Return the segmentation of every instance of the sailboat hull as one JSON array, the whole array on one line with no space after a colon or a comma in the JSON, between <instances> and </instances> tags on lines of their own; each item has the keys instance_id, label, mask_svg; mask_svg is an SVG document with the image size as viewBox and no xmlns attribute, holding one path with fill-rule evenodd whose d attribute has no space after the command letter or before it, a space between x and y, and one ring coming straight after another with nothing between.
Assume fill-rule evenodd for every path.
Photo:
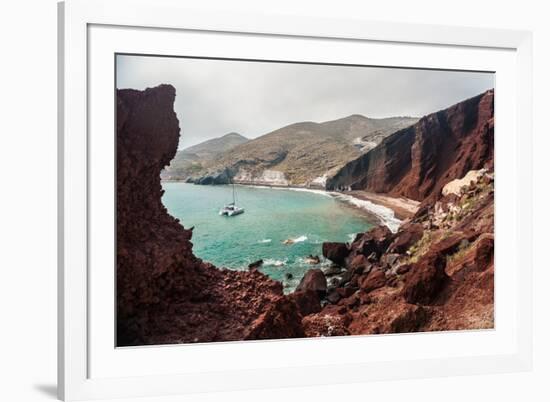
<instances>
[{"instance_id":1,"label":"sailboat hull","mask_svg":"<svg viewBox=\"0 0 550 402\"><path fill-rule=\"evenodd\" d=\"M233 216L238 215L244 213L244 209L242 208L241 208L228 212L228 216Z\"/></svg>"},{"instance_id":2,"label":"sailboat hull","mask_svg":"<svg viewBox=\"0 0 550 402\"><path fill-rule=\"evenodd\" d=\"M244 208L237 207L232 204L228 205L230 206L226 206L219 211L219 215L224 216L233 216L238 215L244 213Z\"/></svg>"},{"instance_id":3,"label":"sailboat hull","mask_svg":"<svg viewBox=\"0 0 550 402\"><path fill-rule=\"evenodd\" d=\"M244 208L234 207L229 208L225 207L219 211L219 215L224 216L233 216L238 215L244 213Z\"/></svg>"}]
</instances>

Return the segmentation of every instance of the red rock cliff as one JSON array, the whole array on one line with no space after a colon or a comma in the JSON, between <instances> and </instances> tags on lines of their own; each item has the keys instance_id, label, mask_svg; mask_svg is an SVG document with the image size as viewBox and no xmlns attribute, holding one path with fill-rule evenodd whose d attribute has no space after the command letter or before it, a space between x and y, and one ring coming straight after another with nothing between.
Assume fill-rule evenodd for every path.
<instances>
[{"instance_id":1,"label":"red rock cliff","mask_svg":"<svg viewBox=\"0 0 550 402\"><path fill-rule=\"evenodd\" d=\"M178 220L169 215L161 200L162 192L160 172L173 158L177 149L180 128L173 106L176 94L172 86L163 85L145 90L117 90L117 272L117 342L118 346L131 345L297 337L304 335L300 315L294 302L283 294L281 285L257 271L241 272L219 269L196 258L192 252L192 230L184 228Z\"/></svg>"},{"instance_id":2,"label":"red rock cliff","mask_svg":"<svg viewBox=\"0 0 550 402\"><path fill-rule=\"evenodd\" d=\"M404 196L415 200L422 201L431 196L438 196L442 187L449 181L463 177L468 171L484 168L493 169L494 104L494 91L490 90L482 94L459 103L446 109L426 116L413 126L399 131L388 137L377 147L361 157L349 163L338 173L327 181L327 188L332 190L348 188L365 190L397 196Z\"/></svg>"},{"instance_id":3,"label":"red rock cliff","mask_svg":"<svg viewBox=\"0 0 550 402\"><path fill-rule=\"evenodd\" d=\"M351 244L323 243L323 255L346 269L340 277L333 275L328 279L327 303L320 312L308 315L303 320L307 336L332 335L337 327L337 334L369 334L494 328L494 170L493 137L494 133L493 94L492 90L441 111L424 117L418 123L387 138L375 149L347 165L329 184L330 188L350 187L412 198L423 202L416 214L394 234L381 225L366 233L359 233ZM485 168L454 192L442 194L441 190L447 183L464 177L469 171Z\"/></svg>"}]
</instances>

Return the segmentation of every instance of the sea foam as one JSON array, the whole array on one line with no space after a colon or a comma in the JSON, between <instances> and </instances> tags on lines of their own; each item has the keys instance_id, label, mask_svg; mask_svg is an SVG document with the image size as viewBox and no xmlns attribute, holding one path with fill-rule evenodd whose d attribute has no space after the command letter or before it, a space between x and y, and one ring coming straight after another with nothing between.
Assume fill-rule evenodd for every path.
<instances>
[{"instance_id":1,"label":"sea foam","mask_svg":"<svg viewBox=\"0 0 550 402\"><path fill-rule=\"evenodd\" d=\"M367 200L362 200L349 195L339 193L335 192L328 193L337 199L351 204L355 206L365 210L371 213L381 220L383 224L387 226L395 234L402 222L402 221L395 217L394 211L386 207L381 205L375 204Z\"/></svg>"},{"instance_id":2,"label":"sea foam","mask_svg":"<svg viewBox=\"0 0 550 402\"><path fill-rule=\"evenodd\" d=\"M306 235L303 235L296 238L292 239L291 239L294 243L303 242L309 239L308 238Z\"/></svg>"},{"instance_id":3,"label":"sea foam","mask_svg":"<svg viewBox=\"0 0 550 402\"><path fill-rule=\"evenodd\" d=\"M263 262L263 265L266 266L274 266L276 267L283 266L285 265L287 260L267 259L266 258Z\"/></svg>"}]
</instances>

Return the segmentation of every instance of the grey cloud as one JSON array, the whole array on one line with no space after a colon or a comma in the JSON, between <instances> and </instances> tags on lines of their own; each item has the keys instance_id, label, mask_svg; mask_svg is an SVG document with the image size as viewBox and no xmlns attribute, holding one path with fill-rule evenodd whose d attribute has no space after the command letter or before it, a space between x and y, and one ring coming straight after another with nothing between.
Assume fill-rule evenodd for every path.
<instances>
[{"instance_id":1,"label":"grey cloud","mask_svg":"<svg viewBox=\"0 0 550 402\"><path fill-rule=\"evenodd\" d=\"M259 136L286 125L302 121L324 121L336 119L353 114L360 114L370 117L409 116L422 116L441 109L494 87L494 74L488 73L316 65L156 57L119 55L117 59L117 87L141 89L167 83L175 86L177 95L175 107L183 132L180 142L180 149L208 139L234 131L251 138Z\"/></svg>"}]
</instances>

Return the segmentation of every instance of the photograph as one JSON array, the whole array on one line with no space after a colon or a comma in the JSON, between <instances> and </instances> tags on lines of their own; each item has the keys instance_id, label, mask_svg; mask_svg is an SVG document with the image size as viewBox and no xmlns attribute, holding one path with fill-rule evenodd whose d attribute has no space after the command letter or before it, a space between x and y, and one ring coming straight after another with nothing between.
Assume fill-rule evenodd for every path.
<instances>
[{"instance_id":1,"label":"photograph","mask_svg":"<svg viewBox=\"0 0 550 402\"><path fill-rule=\"evenodd\" d=\"M290 61L208 58L119 53L115 55L115 191L116 347L132 346L329 337L494 329L494 121L495 72L313 63Z\"/></svg>"},{"instance_id":2,"label":"photograph","mask_svg":"<svg viewBox=\"0 0 550 402\"><path fill-rule=\"evenodd\" d=\"M543 2L528 0L521 3L469 0L446 6L433 0L380 2L291 0L23 0L4 4L3 42L2 189L2 333L0 402L96 401L115 402L236 402L352 401L407 402L547 401L550 375L550 275L548 249L550 218L549 154L550 26Z\"/></svg>"}]
</instances>

